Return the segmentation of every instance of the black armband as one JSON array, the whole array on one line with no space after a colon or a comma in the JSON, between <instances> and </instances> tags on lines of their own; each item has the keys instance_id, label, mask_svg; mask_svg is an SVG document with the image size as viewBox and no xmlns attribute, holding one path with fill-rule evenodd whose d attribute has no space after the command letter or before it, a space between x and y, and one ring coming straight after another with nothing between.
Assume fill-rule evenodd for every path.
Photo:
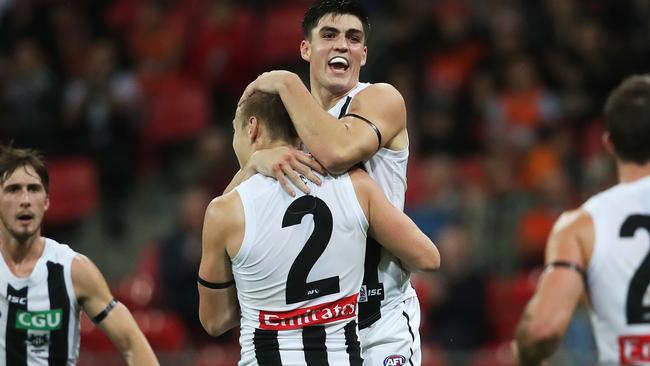
<instances>
[{"instance_id":1,"label":"black armband","mask_svg":"<svg viewBox=\"0 0 650 366\"><path fill-rule=\"evenodd\" d=\"M107 315L111 312L118 303L118 301L114 299L101 311L101 312L91 319L93 323L97 325L98 324L105 319Z\"/></svg>"},{"instance_id":2,"label":"black armband","mask_svg":"<svg viewBox=\"0 0 650 366\"><path fill-rule=\"evenodd\" d=\"M229 287L235 284L235 283L234 279L226 282L220 283L216 283L210 282L205 280L200 277L198 277L198 283L203 286L212 289L224 289Z\"/></svg>"},{"instance_id":3,"label":"black armband","mask_svg":"<svg viewBox=\"0 0 650 366\"><path fill-rule=\"evenodd\" d=\"M587 275L584 269L580 266L575 263L567 261L556 261L548 263L544 266L544 270L557 267L570 269L578 273L581 277L585 286L585 290L588 290L587 283Z\"/></svg>"},{"instance_id":4,"label":"black armband","mask_svg":"<svg viewBox=\"0 0 650 366\"><path fill-rule=\"evenodd\" d=\"M378 150L381 149L382 145L382 136L380 131L376 125L369 120L357 114L352 113L349 113L342 116L345 117L349 116L354 117L360 119L367 123L375 132L377 136L378 140Z\"/></svg>"}]
</instances>

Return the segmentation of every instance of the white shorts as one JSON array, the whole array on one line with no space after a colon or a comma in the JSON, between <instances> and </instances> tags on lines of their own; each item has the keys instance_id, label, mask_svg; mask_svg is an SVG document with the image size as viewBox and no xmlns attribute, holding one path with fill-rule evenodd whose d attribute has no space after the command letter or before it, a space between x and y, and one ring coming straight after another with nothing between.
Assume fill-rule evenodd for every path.
<instances>
[{"instance_id":1,"label":"white shorts","mask_svg":"<svg viewBox=\"0 0 650 366\"><path fill-rule=\"evenodd\" d=\"M420 308L418 299L414 296L399 304L395 307L386 311L382 310L382 317L370 326L360 330L360 340L364 365L371 366L397 366L401 365L416 366L421 366L421 346L419 333L420 317Z\"/></svg>"}]
</instances>

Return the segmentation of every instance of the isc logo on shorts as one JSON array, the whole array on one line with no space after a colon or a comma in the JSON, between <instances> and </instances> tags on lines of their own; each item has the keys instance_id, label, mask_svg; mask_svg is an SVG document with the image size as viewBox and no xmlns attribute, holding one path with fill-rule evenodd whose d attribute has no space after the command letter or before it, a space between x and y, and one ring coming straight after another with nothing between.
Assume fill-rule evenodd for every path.
<instances>
[{"instance_id":1,"label":"isc logo on shorts","mask_svg":"<svg viewBox=\"0 0 650 366\"><path fill-rule=\"evenodd\" d=\"M362 285L359 296L359 302L380 301L384 300L384 293L383 284L379 283L376 287L372 288L368 288L366 285Z\"/></svg>"},{"instance_id":2,"label":"isc logo on shorts","mask_svg":"<svg viewBox=\"0 0 650 366\"><path fill-rule=\"evenodd\" d=\"M385 366L396 366L405 365L406 363L406 359L404 356L400 355L390 355L384 359L383 364Z\"/></svg>"}]
</instances>

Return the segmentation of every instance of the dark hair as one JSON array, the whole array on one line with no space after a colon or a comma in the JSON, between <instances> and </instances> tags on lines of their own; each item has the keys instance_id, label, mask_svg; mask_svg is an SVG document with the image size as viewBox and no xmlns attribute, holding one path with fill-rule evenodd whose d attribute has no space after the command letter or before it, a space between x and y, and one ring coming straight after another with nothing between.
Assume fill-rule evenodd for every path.
<instances>
[{"instance_id":1,"label":"dark hair","mask_svg":"<svg viewBox=\"0 0 650 366\"><path fill-rule=\"evenodd\" d=\"M605 105L604 112L606 127L618 156L621 160L641 164L650 161L650 144L647 140L650 136L650 74L636 75L626 78L609 96Z\"/></svg>"},{"instance_id":2,"label":"dark hair","mask_svg":"<svg viewBox=\"0 0 650 366\"><path fill-rule=\"evenodd\" d=\"M311 32L317 25L321 18L328 14L341 15L345 15L347 14L355 16L360 20L363 26L364 36L364 41L367 39L370 31L370 24L367 14L362 6L356 0L321 0L314 4L305 14L302 24L302 29L305 39L311 39Z\"/></svg>"},{"instance_id":3,"label":"dark hair","mask_svg":"<svg viewBox=\"0 0 650 366\"><path fill-rule=\"evenodd\" d=\"M49 192L49 175L46 168L43 156L37 150L15 148L11 146L4 146L0 145L0 183L4 183L16 170L22 167L31 166L39 176L46 192Z\"/></svg>"},{"instance_id":4,"label":"dark hair","mask_svg":"<svg viewBox=\"0 0 650 366\"><path fill-rule=\"evenodd\" d=\"M242 104L240 113L241 119L240 123L245 124L249 117L254 116L258 118L267 128L268 136L273 140L282 140L287 142L291 142L297 139L298 135L289 115L279 95L256 91Z\"/></svg>"}]
</instances>

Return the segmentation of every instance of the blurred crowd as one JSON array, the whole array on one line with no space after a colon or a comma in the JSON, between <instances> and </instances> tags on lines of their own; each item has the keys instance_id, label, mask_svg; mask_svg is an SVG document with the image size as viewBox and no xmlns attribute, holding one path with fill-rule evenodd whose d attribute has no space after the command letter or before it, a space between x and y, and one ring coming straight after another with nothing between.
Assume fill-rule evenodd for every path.
<instances>
[{"instance_id":1,"label":"blurred crowd","mask_svg":"<svg viewBox=\"0 0 650 366\"><path fill-rule=\"evenodd\" d=\"M522 308L533 290L543 259L544 243L555 219L564 210L577 207L586 197L616 182L612 163L601 145L603 98L626 74L650 72L650 0L364 0L371 22L368 65L362 71L362 81L390 82L404 95L407 105L411 148L406 211L440 248L443 261L439 274L413 277L422 302L426 365L508 365L509 359L504 353ZM124 210L141 178L156 174L164 186L179 193L177 228L163 228L146 246L137 269L122 281L126 298L145 276L153 285L141 308L160 309L176 314L190 344L198 347L214 343L202 335L196 312L198 299L195 283L203 211L210 198L221 193L238 168L230 147L231 123L237 101L245 86L262 72L279 68L292 70L308 81L308 65L299 58L300 22L310 0L94 0L0 0L0 141L42 150L52 163L64 162L63 176L88 176L97 202L78 213L49 218L52 230L83 219L83 215L101 214L106 236L120 237L125 231ZM583 318L571 331L568 342L590 350ZM218 341L226 347L235 343L235 334ZM584 358L571 364L592 361L588 352L578 352ZM205 350L212 360L219 348ZM198 355L191 364L203 364Z\"/></svg>"}]
</instances>

